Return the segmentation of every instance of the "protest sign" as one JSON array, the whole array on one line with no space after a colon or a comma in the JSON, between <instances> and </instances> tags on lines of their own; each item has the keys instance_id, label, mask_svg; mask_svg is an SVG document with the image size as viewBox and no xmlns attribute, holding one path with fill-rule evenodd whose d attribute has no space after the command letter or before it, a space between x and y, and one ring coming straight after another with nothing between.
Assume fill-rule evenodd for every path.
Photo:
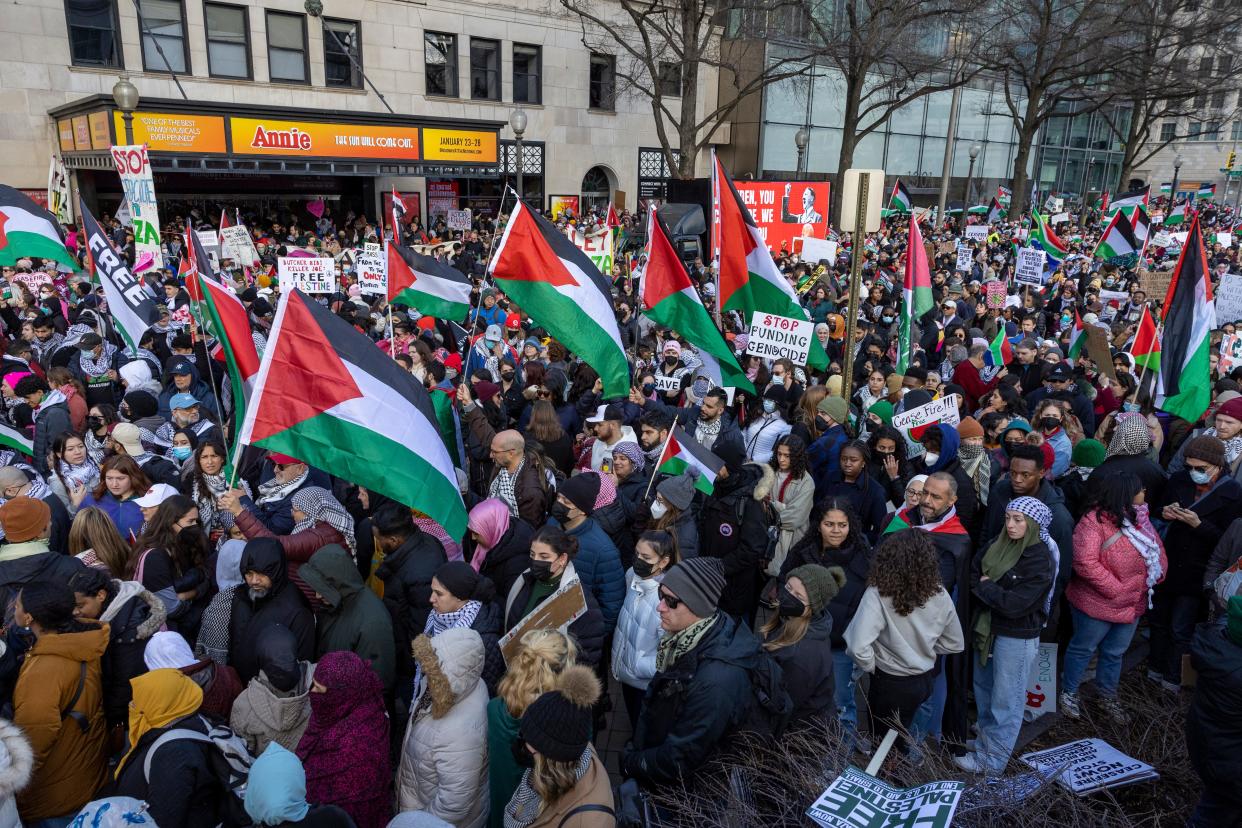
<instances>
[{"instance_id":1,"label":"protest sign","mask_svg":"<svg viewBox=\"0 0 1242 828\"><path fill-rule=\"evenodd\" d=\"M973 251L969 248L960 246L957 250L957 258L955 270L959 272L968 272L972 269L973 263Z\"/></svg>"},{"instance_id":2,"label":"protest sign","mask_svg":"<svg viewBox=\"0 0 1242 828\"><path fill-rule=\"evenodd\" d=\"M383 256L381 244L375 242L364 242L364 253L366 256L379 257Z\"/></svg>"},{"instance_id":3,"label":"protest sign","mask_svg":"<svg viewBox=\"0 0 1242 828\"><path fill-rule=\"evenodd\" d=\"M1216 235L1216 242L1223 247L1228 248L1232 246L1232 232L1218 232Z\"/></svg>"},{"instance_id":4,"label":"protest sign","mask_svg":"<svg viewBox=\"0 0 1242 828\"><path fill-rule=\"evenodd\" d=\"M787 358L796 365L806 365L815 325L809 321L759 312L752 314L747 353L769 359Z\"/></svg>"},{"instance_id":5,"label":"protest sign","mask_svg":"<svg viewBox=\"0 0 1242 828\"><path fill-rule=\"evenodd\" d=\"M1032 721L1042 715L1055 712L1057 695L1056 666L1057 643L1041 643L1035 660L1031 667L1027 683L1025 708L1023 712L1024 721Z\"/></svg>"},{"instance_id":6,"label":"protest sign","mask_svg":"<svg viewBox=\"0 0 1242 828\"><path fill-rule=\"evenodd\" d=\"M662 393L677 392L681 390L681 382L680 378L671 376L655 375L654 379L656 390Z\"/></svg>"},{"instance_id":7,"label":"protest sign","mask_svg":"<svg viewBox=\"0 0 1242 828\"><path fill-rule=\"evenodd\" d=\"M1173 241L1172 235L1166 231L1159 231L1153 235L1150 241L1151 244L1158 247L1167 247L1171 245Z\"/></svg>"},{"instance_id":8,"label":"protest sign","mask_svg":"<svg viewBox=\"0 0 1242 828\"><path fill-rule=\"evenodd\" d=\"M306 257L279 257L278 262L278 277L281 294L286 293L295 288L307 293L332 293L335 288L335 264L332 258Z\"/></svg>"},{"instance_id":9,"label":"protest sign","mask_svg":"<svg viewBox=\"0 0 1242 828\"><path fill-rule=\"evenodd\" d=\"M827 260L831 266L836 260L839 246L837 242L810 237L800 237L801 247L800 257L802 261L811 264L817 264L823 260Z\"/></svg>"},{"instance_id":10,"label":"protest sign","mask_svg":"<svg viewBox=\"0 0 1242 828\"><path fill-rule=\"evenodd\" d=\"M1227 334L1222 337L1219 353L1218 373L1223 376L1228 373L1235 367L1242 365L1242 336L1235 334Z\"/></svg>"},{"instance_id":11,"label":"protest sign","mask_svg":"<svg viewBox=\"0 0 1242 828\"><path fill-rule=\"evenodd\" d=\"M845 769L807 810L806 815L823 828L881 828L898 825L917 825L923 828L948 828L966 786L962 781L936 781L910 788L896 788L850 765Z\"/></svg>"},{"instance_id":12,"label":"protest sign","mask_svg":"<svg viewBox=\"0 0 1242 828\"><path fill-rule=\"evenodd\" d=\"M952 394L893 416L892 426L900 430L909 430L939 422L948 425L956 425L961 421L958 409L958 395Z\"/></svg>"},{"instance_id":13,"label":"protest sign","mask_svg":"<svg viewBox=\"0 0 1242 828\"><path fill-rule=\"evenodd\" d=\"M464 210L448 210L446 217L446 221L448 229L454 231L466 231L470 229L471 225L471 212L468 208Z\"/></svg>"},{"instance_id":14,"label":"protest sign","mask_svg":"<svg viewBox=\"0 0 1242 828\"><path fill-rule=\"evenodd\" d=\"M121 182L129 212L132 218L135 243L135 259L141 259L144 253L150 254L153 268L158 270L164 267L161 249L160 226L151 166L146 144L111 146L110 151Z\"/></svg>"},{"instance_id":15,"label":"protest sign","mask_svg":"<svg viewBox=\"0 0 1242 828\"><path fill-rule=\"evenodd\" d=\"M1050 217L1049 222L1054 225L1065 223L1069 221L1069 214L1065 212L1058 212L1058 213Z\"/></svg>"},{"instance_id":16,"label":"protest sign","mask_svg":"<svg viewBox=\"0 0 1242 828\"><path fill-rule=\"evenodd\" d=\"M1087 355L1096 365L1097 369L1112 381L1116 381L1116 376L1111 354L1110 331L1098 325L1084 323L1084 334L1086 338L1086 347Z\"/></svg>"},{"instance_id":17,"label":"protest sign","mask_svg":"<svg viewBox=\"0 0 1242 828\"><path fill-rule=\"evenodd\" d=\"M524 618L508 633L499 639L498 644L506 664L511 664L518 651L522 637L529 631L547 629L566 630L569 625L587 611L585 596L580 581L575 580L560 587Z\"/></svg>"},{"instance_id":18,"label":"protest sign","mask_svg":"<svg viewBox=\"0 0 1242 828\"><path fill-rule=\"evenodd\" d=\"M259 258L248 229L243 225L238 224L219 229L219 238L223 257L233 260L237 263L245 266L256 267L259 263ZM211 251L208 247L208 254L211 255Z\"/></svg>"},{"instance_id":19,"label":"protest sign","mask_svg":"<svg viewBox=\"0 0 1242 828\"><path fill-rule=\"evenodd\" d=\"M1139 278L1139 286L1150 299L1163 300L1166 294L1173 275L1173 270L1152 271L1141 268L1138 272Z\"/></svg>"},{"instance_id":20,"label":"protest sign","mask_svg":"<svg viewBox=\"0 0 1242 828\"><path fill-rule=\"evenodd\" d=\"M1056 781L1078 796L1083 796L1096 791L1159 777L1158 773L1149 765L1122 753L1100 739L1090 738L1045 750L1022 755L1021 760L1028 765L1042 771L1056 770L1066 766Z\"/></svg>"},{"instance_id":21,"label":"protest sign","mask_svg":"<svg viewBox=\"0 0 1242 828\"><path fill-rule=\"evenodd\" d=\"M1004 307L1007 291L1006 283L997 280L988 282L985 287L986 291L986 305L987 309L1000 309Z\"/></svg>"},{"instance_id":22,"label":"protest sign","mask_svg":"<svg viewBox=\"0 0 1242 828\"><path fill-rule=\"evenodd\" d=\"M360 292L364 294L370 294L387 295L387 274L384 258L380 255L367 255L356 256L355 265Z\"/></svg>"},{"instance_id":23,"label":"protest sign","mask_svg":"<svg viewBox=\"0 0 1242 828\"><path fill-rule=\"evenodd\" d=\"M614 234L608 230L603 230L588 234L572 226L567 226L565 233L578 248L584 252L600 272L608 279L612 279L612 274L615 252L615 241Z\"/></svg>"},{"instance_id":24,"label":"protest sign","mask_svg":"<svg viewBox=\"0 0 1242 828\"><path fill-rule=\"evenodd\" d=\"M222 252L221 248L220 239L215 229L197 230L196 235L202 248L208 255L211 265L214 269L218 270Z\"/></svg>"},{"instance_id":25,"label":"protest sign","mask_svg":"<svg viewBox=\"0 0 1242 828\"><path fill-rule=\"evenodd\" d=\"M1046 254L1043 250L1032 248L1020 248L1018 252L1017 263L1015 270L1015 281L1020 284L1026 284L1036 286L1042 286L1044 277Z\"/></svg>"},{"instance_id":26,"label":"protest sign","mask_svg":"<svg viewBox=\"0 0 1242 828\"><path fill-rule=\"evenodd\" d=\"M975 240L981 242L985 242L990 232L990 225L986 224L977 224L975 225L968 225L964 230L964 238L968 240Z\"/></svg>"},{"instance_id":27,"label":"protest sign","mask_svg":"<svg viewBox=\"0 0 1242 828\"><path fill-rule=\"evenodd\" d=\"M29 273L16 273L11 277L12 281L26 285L31 292L33 296L38 297L38 290L41 285L53 283L52 277L47 273L43 271L37 271Z\"/></svg>"},{"instance_id":28,"label":"protest sign","mask_svg":"<svg viewBox=\"0 0 1242 828\"><path fill-rule=\"evenodd\" d=\"M1242 320L1242 275L1231 273L1225 273L1221 278L1215 290L1215 303L1216 315L1218 324L1225 324ZM1162 296L1152 298L1164 298Z\"/></svg>"},{"instance_id":29,"label":"protest sign","mask_svg":"<svg viewBox=\"0 0 1242 828\"><path fill-rule=\"evenodd\" d=\"M803 237L826 239L829 227L828 216L830 200L830 184L826 182L772 182L739 180L734 183L739 196L750 212L762 238L769 250L774 252L783 249L793 253L796 238Z\"/></svg>"},{"instance_id":30,"label":"protest sign","mask_svg":"<svg viewBox=\"0 0 1242 828\"><path fill-rule=\"evenodd\" d=\"M1122 302L1128 301L1130 297L1128 293L1121 291L1100 290L1099 295L1100 299L1105 302L1109 302L1113 301Z\"/></svg>"}]
</instances>

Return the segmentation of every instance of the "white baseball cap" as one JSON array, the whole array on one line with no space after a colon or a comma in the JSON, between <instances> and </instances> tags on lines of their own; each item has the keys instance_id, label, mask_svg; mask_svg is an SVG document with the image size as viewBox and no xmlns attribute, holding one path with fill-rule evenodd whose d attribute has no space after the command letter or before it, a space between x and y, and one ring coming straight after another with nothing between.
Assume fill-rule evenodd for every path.
<instances>
[{"instance_id":1,"label":"white baseball cap","mask_svg":"<svg viewBox=\"0 0 1242 828\"><path fill-rule=\"evenodd\" d=\"M135 504L142 508L148 508L158 506L170 498L179 494L178 490L170 485L162 483L154 483L146 494L134 500Z\"/></svg>"}]
</instances>

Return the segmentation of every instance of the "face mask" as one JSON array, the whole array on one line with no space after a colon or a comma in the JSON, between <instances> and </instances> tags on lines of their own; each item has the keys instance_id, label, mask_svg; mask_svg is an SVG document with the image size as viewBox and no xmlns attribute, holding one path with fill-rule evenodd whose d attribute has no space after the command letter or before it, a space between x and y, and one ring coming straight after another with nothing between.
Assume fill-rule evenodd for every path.
<instances>
[{"instance_id":1,"label":"face mask","mask_svg":"<svg viewBox=\"0 0 1242 828\"><path fill-rule=\"evenodd\" d=\"M645 383L642 387L643 395L649 395L655 392L657 386L653 383Z\"/></svg>"},{"instance_id":2,"label":"face mask","mask_svg":"<svg viewBox=\"0 0 1242 828\"><path fill-rule=\"evenodd\" d=\"M883 324L888 325L892 325L895 321L895 317L887 316L883 316L882 319Z\"/></svg>"},{"instance_id":3,"label":"face mask","mask_svg":"<svg viewBox=\"0 0 1242 828\"><path fill-rule=\"evenodd\" d=\"M650 578L654 571L654 565L636 556L633 562L633 569L636 576L643 579Z\"/></svg>"},{"instance_id":4,"label":"face mask","mask_svg":"<svg viewBox=\"0 0 1242 828\"><path fill-rule=\"evenodd\" d=\"M101 427L104 425L104 421L102 417L88 417L87 420L88 427L93 430Z\"/></svg>"},{"instance_id":5,"label":"face mask","mask_svg":"<svg viewBox=\"0 0 1242 828\"><path fill-rule=\"evenodd\" d=\"M678 357L670 355L666 355L664 358L664 363L670 366L674 365L678 361Z\"/></svg>"},{"instance_id":6,"label":"face mask","mask_svg":"<svg viewBox=\"0 0 1242 828\"><path fill-rule=\"evenodd\" d=\"M1189 475L1193 482L1199 485L1205 485L1211 481L1211 474L1206 471L1194 469L1189 471Z\"/></svg>"},{"instance_id":7,"label":"face mask","mask_svg":"<svg viewBox=\"0 0 1242 828\"><path fill-rule=\"evenodd\" d=\"M514 761L519 767L533 769L535 765L534 755L527 748L527 744L524 740L519 738L511 742L511 750Z\"/></svg>"},{"instance_id":8,"label":"face mask","mask_svg":"<svg viewBox=\"0 0 1242 828\"><path fill-rule=\"evenodd\" d=\"M198 543L202 536L202 532L199 526L195 525L181 528L178 532L178 539L181 544L186 545L192 545Z\"/></svg>"},{"instance_id":9,"label":"face mask","mask_svg":"<svg viewBox=\"0 0 1242 828\"><path fill-rule=\"evenodd\" d=\"M941 455L937 452L925 452L924 457L925 463L929 466L935 465L939 460Z\"/></svg>"},{"instance_id":10,"label":"face mask","mask_svg":"<svg viewBox=\"0 0 1242 828\"><path fill-rule=\"evenodd\" d=\"M353 267L348 265L344 265L342 269L342 273L348 274L352 273Z\"/></svg>"},{"instance_id":11,"label":"face mask","mask_svg":"<svg viewBox=\"0 0 1242 828\"><path fill-rule=\"evenodd\" d=\"M549 580L551 574L552 562L548 561L531 559L529 566L529 570L536 580L545 581Z\"/></svg>"},{"instance_id":12,"label":"face mask","mask_svg":"<svg viewBox=\"0 0 1242 828\"><path fill-rule=\"evenodd\" d=\"M1137 403L1125 402L1122 406L1122 410L1128 412L1135 412L1139 411L1140 407Z\"/></svg>"},{"instance_id":13,"label":"face mask","mask_svg":"<svg viewBox=\"0 0 1242 828\"><path fill-rule=\"evenodd\" d=\"M783 618L792 618L802 616L807 607L797 598L786 590L783 589L780 595L778 611L779 615Z\"/></svg>"},{"instance_id":14,"label":"face mask","mask_svg":"<svg viewBox=\"0 0 1242 828\"><path fill-rule=\"evenodd\" d=\"M172 455L178 460L183 461L189 458L192 453L192 448L189 446L174 446L171 451Z\"/></svg>"},{"instance_id":15,"label":"face mask","mask_svg":"<svg viewBox=\"0 0 1242 828\"><path fill-rule=\"evenodd\" d=\"M776 401L769 399L764 399L762 402L763 411L767 414L772 414L776 409Z\"/></svg>"},{"instance_id":16,"label":"face mask","mask_svg":"<svg viewBox=\"0 0 1242 828\"><path fill-rule=\"evenodd\" d=\"M550 510L551 516L563 525L569 520L569 509L559 502L554 504Z\"/></svg>"},{"instance_id":17,"label":"face mask","mask_svg":"<svg viewBox=\"0 0 1242 828\"><path fill-rule=\"evenodd\" d=\"M652 517L658 520L665 516L669 508L663 503L657 500L651 505L650 510Z\"/></svg>"},{"instance_id":18,"label":"face mask","mask_svg":"<svg viewBox=\"0 0 1242 828\"><path fill-rule=\"evenodd\" d=\"M455 369L446 369L445 374L445 379L449 381L454 380L458 375L458 371Z\"/></svg>"},{"instance_id":19,"label":"face mask","mask_svg":"<svg viewBox=\"0 0 1242 828\"><path fill-rule=\"evenodd\" d=\"M488 348L491 349L495 348L501 341L497 339L486 338L485 342Z\"/></svg>"},{"instance_id":20,"label":"face mask","mask_svg":"<svg viewBox=\"0 0 1242 828\"><path fill-rule=\"evenodd\" d=\"M1043 417L1040 422L1043 429L1049 431L1061 427L1061 420L1054 417Z\"/></svg>"},{"instance_id":21,"label":"face mask","mask_svg":"<svg viewBox=\"0 0 1242 828\"><path fill-rule=\"evenodd\" d=\"M822 417L817 416L815 420L816 425L819 430L823 431L831 428L832 424L826 419Z\"/></svg>"},{"instance_id":22,"label":"face mask","mask_svg":"<svg viewBox=\"0 0 1242 828\"><path fill-rule=\"evenodd\" d=\"M507 372L502 372L501 375L502 380L507 382L513 380L515 375L511 370Z\"/></svg>"}]
</instances>

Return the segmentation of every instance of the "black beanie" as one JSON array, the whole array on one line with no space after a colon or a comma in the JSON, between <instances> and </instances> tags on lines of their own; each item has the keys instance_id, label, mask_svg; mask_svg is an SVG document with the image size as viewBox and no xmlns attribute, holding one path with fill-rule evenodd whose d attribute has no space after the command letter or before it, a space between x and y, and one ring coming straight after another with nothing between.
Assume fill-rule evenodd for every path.
<instances>
[{"instance_id":1,"label":"black beanie","mask_svg":"<svg viewBox=\"0 0 1242 828\"><path fill-rule=\"evenodd\" d=\"M600 681L588 667L574 664L563 671L554 690L542 694L527 708L521 719L519 732L522 739L537 751L549 759L561 762L573 762L580 758L590 741L593 721L592 707L601 695Z\"/></svg>"},{"instance_id":2,"label":"black beanie","mask_svg":"<svg viewBox=\"0 0 1242 828\"><path fill-rule=\"evenodd\" d=\"M571 477L558 485L558 494L562 495L584 514L589 515L595 510L596 501L600 492L601 483L600 476L593 472L586 472Z\"/></svg>"},{"instance_id":3,"label":"black beanie","mask_svg":"<svg viewBox=\"0 0 1242 828\"><path fill-rule=\"evenodd\" d=\"M129 417L131 421L157 415L158 405L156 398L147 391L139 390L134 390L124 396L123 401L129 409Z\"/></svg>"},{"instance_id":4,"label":"black beanie","mask_svg":"<svg viewBox=\"0 0 1242 828\"><path fill-rule=\"evenodd\" d=\"M464 561L452 561L444 564L435 571L434 578L451 594L462 601L475 600L488 602L495 596L495 589L490 579L477 573L472 566Z\"/></svg>"},{"instance_id":5,"label":"black beanie","mask_svg":"<svg viewBox=\"0 0 1242 828\"><path fill-rule=\"evenodd\" d=\"M717 440L711 451L715 455L724 462L727 469L732 473L740 470L746 461L746 452L740 440Z\"/></svg>"}]
</instances>

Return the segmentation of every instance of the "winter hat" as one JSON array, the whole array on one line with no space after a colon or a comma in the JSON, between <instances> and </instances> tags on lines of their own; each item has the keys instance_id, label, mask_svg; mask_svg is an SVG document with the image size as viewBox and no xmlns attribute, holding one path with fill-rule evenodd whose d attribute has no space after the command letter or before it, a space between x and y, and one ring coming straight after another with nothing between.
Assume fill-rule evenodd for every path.
<instances>
[{"instance_id":1,"label":"winter hat","mask_svg":"<svg viewBox=\"0 0 1242 828\"><path fill-rule=\"evenodd\" d=\"M778 406L782 405L786 402L787 396L787 391L783 385L775 384L769 384L763 394L763 399L775 401Z\"/></svg>"},{"instance_id":2,"label":"winter hat","mask_svg":"<svg viewBox=\"0 0 1242 828\"><path fill-rule=\"evenodd\" d=\"M33 540L41 536L50 524L51 518L50 508L42 500L24 496L20 496L9 500L0 507L0 526L3 530L6 538L10 543L19 543Z\"/></svg>"},{"instance_id":3,"label":"winter hat","mask_svg":"<svg viewBox=\"0 0 1242 828\"><path fill-rule=\"evenodd\" d=\"M519 731L521 738L537 751L549 759L562 762L572 762L579 759L590 742L593 718L592 707L601 695L600 681L589 668L582 665L573 665L565 669L559 677L556 688L539 696L522 715Z\"/></svg>"},{"instance_id":4,"label":"winter hat","mask_svg":"<svg viewBox=\"0 0 1242 828\"><path fill-rule=\"evenodd\" d=\"M473 389L475 395L480 402L485 403L491 400L496 396L500 389L499 385L495 383L487 381L481 381L474 384Z\"/></svg>"},{"instance_id":5,"label":"winter hat","mask_svg":"<svg viewBox=\"0 0 1242 828\"><path fill-rule=\"evenodd\" d=\"M669 339L664 344L660 352L664 355L667 355L671 351L680 358L682 349L680 343L676 340Z\"/></svg>"},{"instance_id":6,"label":"winter hat","mask_svg":"<svg viewBox=\"0 0 1242 828\"><path fill-rule=\"evenodd\" d=\"M665 499L668 503L682 512L686 511L692 503L695 492L694 484L695 476L689 472L674 476L668 477L657 486L657 493Z\"/></svg>"},{"instance_id":7,"label":"winter hat","mask_svg":"<svg viewBox=\"0 0 1242 828\"><path fill-rule=\"evenodd\" d=\"M871 405L868 410L868 414L873 414L877 417L886 425L891 425L894 413L892 403L887 400L878 400Z\"/></svg>"},{"instance_id":8,"label":"winter hat","mask_svg":"<svg viewBox=\"0 0 1242 828\"><path fill-rule=\"evenodd\" d=\"M1048 470L1053 468L1056 458L1056 453L1050 441L1045 441L1039 445L1043 460L1043 469Z\"/></svg>"},{"instance_id":9,"label":"winter hat","mask_svg":"<svg viewBox=\"0 0 1242 828\"><path fill-rule=\"evenodd\" d=\"M458 560L445 563L435 571L434 578L455 597L461 600L488 600L495 593L490 579L480 575L468 562Z\"/></svg>"},{"instance_id":10,"label":"winter hat","mask_svg":"<svg viewBox=\"0 0 1242 828\"><path fill-rule=\"evenodd\" d=\"M983 428L977 420L970 416L961 419L957 427L958 434L962 439L971 438L981 438L985 436Z\"/></svg>"},{"instance_id":11,"label":"winter hat","mask_svg":"<svg viewBox=\"0 0 1242 828\"><path fill-rule=\"evenodd\" d=\"M786 579L796 577L801 581L806 591L812 616L818 616L845 584L846 578L843 570L836 566L829 568L814 564L807 564L793 569L786 574Z\"/></svg>"},{"instance_id":12,"label":"winter hat","mask_svg":"<svg viewBox=\"0 0 1242 828\"><path fill-rule=\"evenodd\" d=\"M128 409L130 421L156 416L158 410L158 402L154 395L146 391L140 390L134 390L124 396L123 401Z\"/></svg>"},{"instance_id":13,"label":"winter hat","mask_svg":"<svg viewBox=\"0 0 1242 828\"><path fill-rule=\"evenodd\" d=\"M682 561L669 570L662 583L673 594L678 598L699 618L707 618L715 613L726 582L722 563L720 559L708 557L696 557Z\"/></svg>"},{"instance_id":14,"label":"winter hat","mask_svg":"<svg viewBox=\"0 0 1242 828\"><path fill-rule=\"evenodd\" d=\"M836 423L841 424L845 424L848 418L849 408L847 401L843 398L838 396L826 396L817 406L818 410L828 416Z\"/></svg>"},{"instance_id":15,"label":"winter hat","mask_svg":"<svg viewBox=\"0 0 1242 828\"><path fill-rule=\"evenodd\" d=\"M1226 634L1237 646L1242 646L1242 596L1235 595L1231 597L1227 603L1227 611Z\"/></svg>"},{"instance_id":16,"label":"winter hat","mask_svg":"<svg viewBox=\"0 0 1242 828\"><path fill-rule=\"evenodd\" d=\"M1184 459L1197 459L1217 467L1222 467L1226 466L1225 445L1218 437L1207 435L1200 435L1187 442L1184 454Z\"/></svg>"},{"instance_id":17,"label":"winter hat","mask_svg":"<svg viewBox=\"0 0 1242 828\"><path fill-rule=\"evenodd\" d=\"M1004 434L1012 430L1017 430L1025 434L1030 434L1032 430L1028 421L1021 417L1017 417L1010 420L1004 428L1001 434L1003 439Z\"/></svg>"},{"instance_id":18,"label":"winter hat","mask_svg":"<svg viewBox=\"0 0 1242 828\"><path fill-rule=\"evenodd\" d=\"M1216 415L1224 415L1242 421L1242 396L1238 396L1227 400L1216 410Z\"/></svg>"},{"instance_id":19,"label":"winter hat","mask_svg":"<svg viewBox=\"0 0 1242 828\"><path fill-rule=\"evenodd\" d=\"M1103 462L1106 456L1106 447L1100 442L1091 438L1087 438L1080 441L1074 446L1071 457L1072 464L1079 467L1096 468Z\"/></svg>"},{"instance_id":20,"label":"winter hat","mask_svg":"<svg viewBox=\"0 0 1242 828\"><path fill-rule=\"evenodd\" d=\"M894 394L899 392L902 387L904 376L896 373L894 373L889 375L886 381L886 390L889 395Z\"/></svg>"},{"instance_id":21,"label":"winter hat","mask_svg":"<svg viewBox=\"0 0 1242 828\"><path fill-rule=\"evenodd\" d=\"M569 478L559 485L558 494L562 495L571 502L574 506L585 514L590 514L594 511L596 500L600 490L600 476L594 472L579 474Z\"/></svg>"},{"instance_id":22,"label":"winter hat","mask_svg":"<svg viewBox=\"0 0 1242 828\"><path fill-rule=\"evenodd\" d=\"M740 470L747 458L744 446L741 441L718 441L710 451L724 462L726 467L731 473Z\"/></svg>"}]
</instances>

